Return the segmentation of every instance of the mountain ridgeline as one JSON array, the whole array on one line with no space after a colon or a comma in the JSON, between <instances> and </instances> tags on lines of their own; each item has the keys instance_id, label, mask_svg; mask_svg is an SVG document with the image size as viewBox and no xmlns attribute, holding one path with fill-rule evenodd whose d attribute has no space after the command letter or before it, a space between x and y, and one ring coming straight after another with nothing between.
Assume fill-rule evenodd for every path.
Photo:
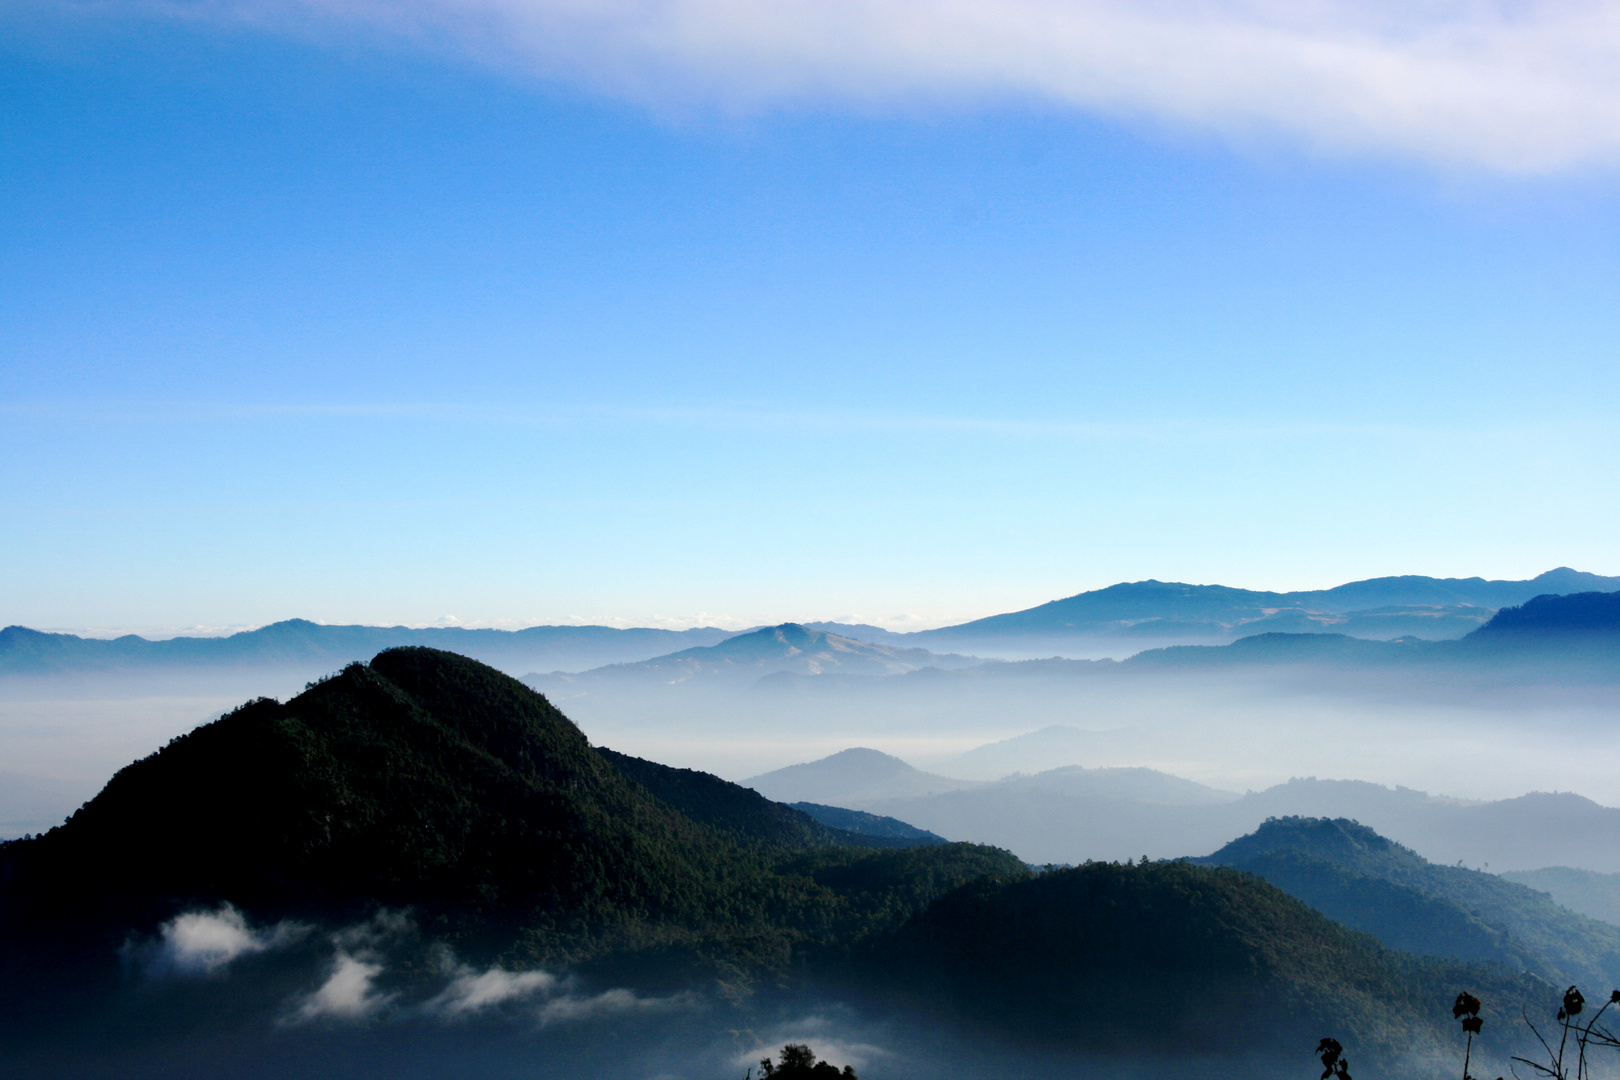
<instances>
[{"instance_id":1,"label":"mountain ridgeline","mask_svg":"<svg viewBox=\"0 0 1620 1080\"><path fill-rule=\"evenodd\" d=\"M1322 590L1279 592L1150 580L1117 584L1026 609L926 631L899 633L868 625L823 622L758 628L776 635L830 634L839 641L798 648L805 658L794 671L892 674L925 666L962 666L962 652L1001 657L1057 654L1101 640L1140 643L1138 647L1178 643L1216 643L1264 633L1335 633L1357 638L1388 639L1404 636L1438 640L1458 638L1486 624L1497 609L1525 604L1539 596L1620 591L1620 579L1560 567L1527 580L1444 579L1414 575L1369 579ZM686 650L713 646L742 635L710 626L682 630L596 626L536 626L513 631L482 628L327 625L294 618L226 636L147 639L132 634L103 640L13 626L0 629L0 674L133 671L170 667L277 667L328 671L390 647L421 646L451 650L511 672L575 672L666 657L678 678ZM739 654L700 654L700 659L746 665L752 661ZM850 643L883 648L861 650Z\"/></svg>"},{"instance_id":2,"label":"mountain ridgeline","mask_svg":"<svg viewBox=\"0 0 1620 1080\"><path fill-rule=\"evenodd\" d=\"M1323 590L1275 592L1151 580L1110 586L1023 610L911 635L917 642L932 647L1000 638L1052 639L1070 636L1170 639L1244 636L1268 632L1357 632L1366 637L1393 637L1406 634L1438 638L1453 638L1484 623L1495 609L1524 603L1540 595L1620 590L1620 580L1561 567L1525 581L1489 581L1481 578L1445 579L1411 575L1363 580ZM1425 632L1425 622L1438 629Z\"/></svg>"}]
</instances>

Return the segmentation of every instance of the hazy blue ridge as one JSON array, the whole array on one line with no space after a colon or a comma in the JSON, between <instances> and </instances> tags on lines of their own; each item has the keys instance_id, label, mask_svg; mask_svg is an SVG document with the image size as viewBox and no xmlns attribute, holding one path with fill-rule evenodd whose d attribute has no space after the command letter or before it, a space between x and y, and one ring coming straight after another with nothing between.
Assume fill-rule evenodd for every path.
<instances>
[{"instance_id":1,"label":"hazy blue ridge","mask_svg":"<svg viewBox=\"0 0 1620 1080\"><path fill-rule=\"evenodd\" d=\"M440 648L502 666L570 666L581 661L588 666L646 658L689 646L713 644L731 635L714 627L677 631L650 628L622 629L603 626L537 626L515 631L445 627L426 628L322 625L297 618L222 637L180 637L152 641L132 634L112 639L85 638L70 634L45 633L14 625L0 630L0 672L29 673L132 669L170 665L279 665L335 667L365 659L384 649L411 645Z\"/></svg>"},{"instance_id":2,"label":"hazy blue ridge","mask_svg":"<svg viewBox=\"0 0 1620 1080\"><path fill-rule=\"evenodd\" d=\"M863 624L821 623L760 628L740 634L707 626L680 631L598 626L536 626L514 631L455 627L331 626L295 618L227 636L150 640L132 634L106 640L9 626L0 631L0 673L120 670L169 665L340 665L366 658L385 648L416 645L445 649L509 669L542 672L584 669L654 660L748 663L747 650L763 648L770 638L831 634L847 665L861 660L869 671L968 665L973 658L927 650L954 640L1091 636L1150 639L1219 639L1257 631L1332 632L1376 638L1405 634L1438 639L1456 638L1482 624L1492 610L1529 602L1540 595L1620 589L1620 579L1560 568L1521 582L1403 576L1348 583L1331 589L1289 593L1156 581L1122 583L1026 609L928 631L898 633ZM750 639L733 654L689 654L739 637ZM787 642L801 652L830 651L825 638ZM887 647L891 652L860 654L845 642Z\"/></svg>"},{"instance_id":3,"label":"hazy blue ridge","mask_svg":"<svg viewBox=\"0 0 1620 1080\"><path fill-rule=\"evenodd\" d=\"M1503 878L1548 894L1557 903L1568 909L1620 927L1620 873L1606 873L1564 866L1550 866L1530 871L1511 871L1500 874Z\"/></svg>"},{"instance_id":4,"label":"hazy blue ridge","mask_svg":"<svg viewBox=\"0 0 1620 1080\"><path fill-rule=\"evenodd\" d=\"M1430 641L1408 638L1385 641L1366 640L1339 634L1259 634L1224 645L1184 645L1145 651L1124 662L1123 667L1300 664L1347 666L1474 666L1522 663L1578 667L1620 673L1620 591L1537 596L1519 606L1500 609L1485 625L1456 641Z\"/></svg>"},{"instance_id":5,"label":"hazy blue ridge","mask_svg":"<svg viewBox=\"0 0 1620 1080\"><path fill-rule=\"evenodd\" d=\"M1287 593L1151 580L1113 585L1023 610L908 635L919 642L998 637L1056 637L1077 635L1167 637L1225 635L1249 623L1278 618L1278 609L1292 609L1296 617L1312 613L1339 615L1354 612L1366 617L1392 614L1388 609L1470 609L1470 613L1523 603L1541 594L1620 590L1620 579L1559 568L1525 581L1489 581L1480 578L1442 579L1412 575L1352 582L1329 589Z\"/></svg>"}]
</instances>

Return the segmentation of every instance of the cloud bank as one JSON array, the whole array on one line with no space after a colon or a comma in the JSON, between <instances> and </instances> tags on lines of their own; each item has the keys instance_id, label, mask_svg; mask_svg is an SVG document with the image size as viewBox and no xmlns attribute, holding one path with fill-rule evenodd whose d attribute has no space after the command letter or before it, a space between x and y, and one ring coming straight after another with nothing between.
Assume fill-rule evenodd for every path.
<instances>
[{"instance_id":1,"label":"cloud bank","mask_svg":"<svg viewBox=\"0 0 1620 1080\"><path fill-rule=\"evenodd\" d=\"M361 26L660 108L714 107L743 112L803 104L872 110L1026 102L1246 139L1281 139L1320 153L1391 155L1444 167L1541 174L1620 160L1620 7L1598 0L861 0L107 0L189 17L327 34L334 25Z\"/></svg>"},{"instance_id":2,"label":"cloud bank","mask_svg":"<svg viewBox=\"0 0 1620 1080\"><path fill-rule=\"evenodd\" d=\"M438 975L398 980L392 990L378 985L399 967L396 954L410 949L419 931L407 913L381 909L370 919L316 936L312 925L284 921L268 927L254 927L239 909L227 903L216 909L185 912L163 924L154 938L125 945L124 956L154 979L228 974L229 965L238 958L313 944L325 957L321 981L286 1001L280 1025L295 1026L319 1021L353 1024L379 1020L421 1018L448 1024L503 1010L538 1027L632 1013L664 1012L694 1007L695 999L689 994L647 998L620 987L594 993L584 992L575 979L542 970L513 971L497 965L480 971L461 962L448 947L436 943L430 953Z\"/></svg>"}]
</instances>

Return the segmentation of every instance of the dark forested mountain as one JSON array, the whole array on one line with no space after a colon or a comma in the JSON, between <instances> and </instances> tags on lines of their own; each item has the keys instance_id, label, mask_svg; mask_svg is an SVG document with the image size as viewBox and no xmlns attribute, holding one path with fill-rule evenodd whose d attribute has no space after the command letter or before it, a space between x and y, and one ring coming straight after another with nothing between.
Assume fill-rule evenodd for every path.
<instances>
[{"instance_id":1,"label":"dark forested mountain","mask_svg":"<svg viewBox=\"0 0 1620 1080\"><path fill-rule=\"evenodd\" d=\"M581 732L538 693L476 661L420 647L384 651L368 665L352 665L285 704L257 700L121 770L98 796L56 830L0 848L0 916L13 927L66 920L74 925L149 926L185 905L230 902L262 915L344 916L376 906L411 906L455 927L523 928L524 949L536 958L612 950L616 941L699 934L727 941L820 932L837 916L838 900L800 875L777 874L772 860L819 846L839 846L823 863L867 857L871 841L833 830L723 780L593 750ZM940 888L953 879L953 860L1022 871L1011 855L938 847L930 872Z\"/></svg>"},{"instance_id":2,"label":"dark forested mountain","mask_svg":"<svg viewBox=\"0 0 1620 1080\"><path fill-rule=\"evenodd\" d=\"M1291 817L1267 820L1257 831L1233 841L1199 862L1242 869L1258 875L1345 925L1371 933L1389 947L1409 952L1496 963L1533 973L1555 984L1620 985L1620 929L1561 907L1544 893L1495 875L1457 866L1436 865L1353 820Z\"/></svg>"},{"instance_id":3,"label":"dark forested mountain","mask_svg":"<svg viewBox=\"0 0 1620 1080\"><path fill-rule=\"evenodd\" d=\"M948 1001L962 1015L1029 1036L1123 1050L1143 1062L1174 1048L1195 1047L1206 1053L1237 1049L1294 1058L1328 1031L1372 1055L1382 1076L1407 1071L1445 1036L1451 987L1467 986L1491 1000L1503 1016L1547 990L1534 979L1441 963L1417 964L1386 952L1370 937L1347 929L1267 883L1246 873L1177 863L1096 863L1013 882L984 878L941 898L876 955L887 972L926 999ZM1505 1025L1490 1034L1495 1041L1514 1035Z\"/></svg>"},{"instance_id":4,"label":"dark forested mountain","mask_svg":"<svg viewBox=\"0 0 1620 1080\"><path fill-rule=\"evenodd\" d=\"M328 671L388 648L416 645L450 650L513 672L562 669L573 670L644 659L692 646L713 644L730 636L730 632L708 627L679 631L646 628L620 629L603 626L538 626L516 631L486 629L335 626L294 619L223 637L180 637L154 641L132 635L107 640L40 632L13 625L0 631L0 674L139 669L166 666L286 666Z\"/></svg>"},{"instance_id":5,"label":"dark forested mountain","mask_svg":"<svg viewBox=\"0 0 1620 1080\"><path fill-rule=\"evenodd\" d=\"M257 700L120 771L99 795L56 830L6 850L8 872L61 903L90 898L129 917L155 916L176 901L231 902L265 911L411 903L522 918L542 911L610 923L652 914L678 915L723 898L727 884L715 877L704 833L635 784L590 748L582 734L539 695L477 662L433 650L406 648L383 652L368 665L355 664L286 703Z\"/></svg>"}]
</instances>

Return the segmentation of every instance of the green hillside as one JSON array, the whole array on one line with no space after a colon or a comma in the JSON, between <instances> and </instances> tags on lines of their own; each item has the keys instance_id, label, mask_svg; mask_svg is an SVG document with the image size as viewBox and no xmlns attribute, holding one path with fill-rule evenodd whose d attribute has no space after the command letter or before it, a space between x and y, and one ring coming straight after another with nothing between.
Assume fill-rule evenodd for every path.
<instances>
[{"instance_id":1,"label":"green hillside","mask_svg":"<svg viewBox=\"0 0 1620 1080\"><path fill-rule=\"evenodd\" d=\"M1137 865L1097 863L1017 881L985 877L946 896L872 954L872 965L907 984L916 999L946 1003L959 1016L1044 1042L1153 1055L1177 1051L1240 1052L1295 1057L1328 1033L1379 1065L1376 1075L1409 1075L1415 1062L1445 1061L1452 1052L1450 998L1464 986L1491 1002L1495 1018L1515 1017L1521 1003L1541 1011L1552 989L1534 978L1491 969L1422 961L1383 949L1372 937L1344 928L1262 880L1241 871L1167 862ZM1504 1020L1492 1028L1479 1053L1501 1059L1509 1048L1521 1049L1526 1034Z\"/></svg>"},{"instance_id":2,"label":"green hillside","mask_svg":"<svg viewBox=\"0 0 1620 1080\"><path fill-rule=\"evenodd\" d=\"M1620 929L1563 908L1544 893L1488 873L1432 863L1365 826L1343 819L1287 817L1269 820L1254 833L1233 841L1201 862L1244 869L1261 876L1334 919L1377 936L1386 946L1416 953L1495 963L1530 971L1554 983L1609 987L1620 984Z\"/></svg>"}]
</instances>

